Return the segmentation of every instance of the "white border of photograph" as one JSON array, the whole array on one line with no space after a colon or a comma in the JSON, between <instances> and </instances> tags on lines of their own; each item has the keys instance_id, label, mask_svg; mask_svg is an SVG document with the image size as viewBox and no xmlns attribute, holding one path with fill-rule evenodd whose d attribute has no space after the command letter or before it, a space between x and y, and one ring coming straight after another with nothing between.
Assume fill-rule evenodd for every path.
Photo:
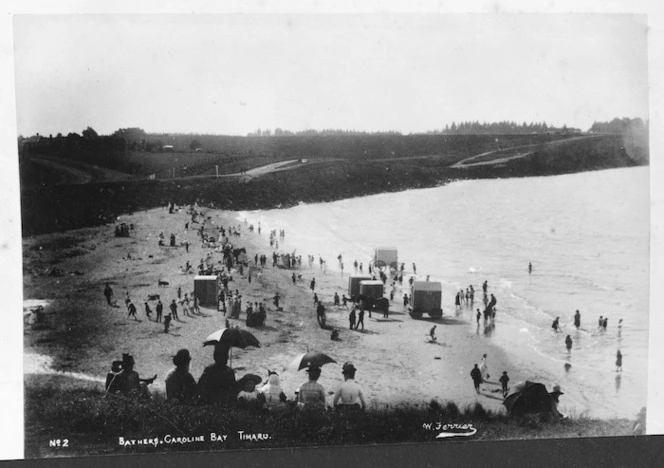
<instances>
[{"instance_id":1,"label":"white border of photograph","mask_svg":"<svg viewBox=\"0 0 664 468\"><path fill-rule=\"evenodd\" d=\"M662 231L664 227L664 193L657 183L663 178L659 159L663 146L662 127L662 83L664 31L662 2L657 0L575 1L445 1L426 0L415 3L404 1L287 1L268 1L254 0L239 2L119 0L114 2L58 2L9 0L4 2L0 22L0 99L2 115L0 119L0 152L3 164L0 176L3 195L0 212L0 282L4 306L0 340L5 361L0 376L0 399L3 403L3 416L0 420L0 459L23 459L23 357L22 289L22 258L15 99L14 93L13 14L136 14L167 13L174 14L275 13L366 13L379 12L448 13L453 12L496 13L628 13L648 15L649 36L650 120L651 221L650 333L647 434L664 434L664 402L661 397L664 386L664 371L656 358L663 352L661 334L664 329L664 297L657 286L664 284L662 272Z\"/></svg>"}]
</instances>

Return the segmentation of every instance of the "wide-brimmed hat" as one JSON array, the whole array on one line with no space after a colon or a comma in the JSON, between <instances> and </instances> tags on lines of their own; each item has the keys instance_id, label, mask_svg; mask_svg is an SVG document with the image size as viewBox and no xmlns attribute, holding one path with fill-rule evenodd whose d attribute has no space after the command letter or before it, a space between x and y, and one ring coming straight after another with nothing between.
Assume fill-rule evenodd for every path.
<instances>
[{"instance_id":1,"label":"wide-brimmed hat","mask_svg":"<svg viewBox=\"0 0 664 468\"><path fill-rule=\"evenodd\" d=\"M346 362L342 367L342 373L344 374L353 373L357 370L353 364L349 362Z\"/></svg>"},{"instance_id":2,"label":"wide-brimmed hat","mask_svg":"<svg viewBox=\"0 0 664 468\"><path fill-rule=\"evenodd\" d=\"M127 353L123 353L122 360L122 362L123 366L132 365L136 364L135 363L133 356Z\"/></svg>"},{"instance_id":3,"label":"wide-brimmed hat","mask_svg":"<svg viewBox=\"0 0 664 468\"><path fill-rule=\"evenodd\" d=\"M173 361L174 365L179 366L187 363L191 361L191 357L189 351L186 349L180 349L173 358Z\"/></svg>"},{"instance_id":4,"label":"wide-brimmed hat","mask_svg":"<svg viewBox=\"0 0 664 468\"><path fill-rule=\"evenodd\" d=\"M554 385L552 392L549 393L552 394L556 394L560 395L565 394L561 391L561 387L558 385Z\"/></svg>"},{"instance_id":5,"label":"wide-brimmed hat","mask_svg":"<svg viewBox=\"0 0 664 468\"><path fill-rule=\"evenodd\" d=\"M245 383L247 382L251 382L255 385L261 384L262 383L262 379L261 377L254 374L246 374L240 379L236 382L236 385L241 388L244 387Z\"/></svg>"}]
</instances>

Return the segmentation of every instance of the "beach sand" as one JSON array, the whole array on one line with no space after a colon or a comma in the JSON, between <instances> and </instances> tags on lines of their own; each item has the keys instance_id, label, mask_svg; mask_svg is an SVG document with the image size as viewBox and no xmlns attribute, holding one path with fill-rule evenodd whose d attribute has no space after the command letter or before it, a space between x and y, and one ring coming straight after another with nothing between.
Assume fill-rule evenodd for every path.
<instances>
[{"instance_id":1,"label":"beach sand","mask_svg":"<svg viewBox=\"0 0 664 468\"><path fill-rule=\"evenodd\" d=\"M337 271L322 272L317 263L310 269L303 251L303 267L295 272L302 275L302 281L292 284L292 270L272 268L268 232L250 232L246 224L237 222L237 213L205 209L207 232L216 234L216 226L239 226L242 235L231 240L236 247L245 247L252 264L255 254L268 256L268 267L253 271L251 284L234 269L229 288L240 291L243 297L241 320L229 319L231 325L250 330L261 342L261 348L232 349L232 365L238 378L248 372L266 377L268 369L279 371L284 389L291 399L297 387L308 379L306 373L284 368L299 354L309 350L322 351L337 361L325 366L319 381L329 394L328 403L332 403L332 393L342 381L341 364L352 361L357 369L356 380L363 389L368 405L428 404L433 398L442 403L452 401L461 407L477 402L494 410L503 410L498 379L503 370L508 370L512 386L523 379L519 369L512 367L504 351L469 330L471 309L464 309L465 317L446 314L441 321L413 320L402 308L403 291L397 290L387 320L382 313L365 314L365 331L348 329L348 309L333 307L333 294L347 294L348 270L342 275ZM202 314L186 317L179 309L180 321L172 321L170 333L165 335L163 324L146 319L143 304L149 294L160 294L166 315L171 299L177 299L177 287L190 294L194 287L194 274L182 274L179 269L188 259L195 268L211 249L203 248L194 229L184 230L190 218L185 209L170 215L165 207L123 216L118 221L136 226L129 238L114 238L114 225L37 236L24 239L24 298L48 300L41 326L25 327L25 375L53 372L102 381L114 360L121 359L123 353L131 353L136 361L136 370L144 377L159 376L150 389L163 392L165 375L173 366L171 359L178 349L187 348L192 354L191 372L198 380L205 366L212 363L212 347L203 347L202 342L210 333L224 326L227 316L213 308L201 308ZM244 310L247 301L265 300L268 307L266 325L261 328L246 328ZM316 277L315 290L327 309L327 324L340 330L341 341L331 341L330 330L319 328L309 282ZM489 383L482 385L482 394L476 395L469 373L484 353L488 353ZM167 241L171 233L176 234L178 243L188 240L191 248L158 246L158 236L162 231ZM128 318L124 302L126 290L136 305L138 320ZM107 281L112 286L117 307L108 306L102 292ZM438 343L429 343L426 334L437 323ZM271 299L279 291L284 311L276 311ZM168 287L158 287L158 280L169 281ZM62 276L47 274L54 266ZM156 301L150 301L154 321ZM221 260L221 254L214 253L214 261Z\"/></svg>"}]
</instances>

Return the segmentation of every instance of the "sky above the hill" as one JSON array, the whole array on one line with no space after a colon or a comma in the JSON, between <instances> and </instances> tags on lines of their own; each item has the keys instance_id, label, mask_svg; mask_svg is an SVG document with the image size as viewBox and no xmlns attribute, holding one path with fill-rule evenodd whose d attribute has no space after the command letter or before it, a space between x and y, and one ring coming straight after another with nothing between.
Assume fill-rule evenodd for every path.
<instances>
[{"instance_id":1,"label":"sky above the hill","mask_svg":"<svg viewBox=\"0 0 664 468\"><path fill-rule=\"evenodd\" d=\"M646 16L640 15L580 14L383 14L150 15L17 15L14 20L14 41L18 133L24 136L78 132L91 125L99 134L109 134L119 128L140 127L149 132L244 134L260 128L297 130L330 128L372 131L398 130L405 133L441 129L455 121L533 121L588 129L593 122L620 117L648 117L648 69Z\"/></svg>"}]
</instances>

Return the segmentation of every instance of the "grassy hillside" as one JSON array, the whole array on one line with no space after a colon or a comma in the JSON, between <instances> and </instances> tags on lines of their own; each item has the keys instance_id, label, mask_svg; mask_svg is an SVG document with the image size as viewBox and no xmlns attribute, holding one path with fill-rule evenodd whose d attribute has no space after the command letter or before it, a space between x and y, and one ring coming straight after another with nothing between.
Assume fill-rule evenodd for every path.
<instances>
[{"instance_id":1,"label":"grassy hillside","mask_svg":"<svg viewBox=\"0 0 664 468\"><path fill-rule=\"evenodd\" d=\"M434 187L458 179L541 176L638 165L626 152L620 136L606 135L588 139L563 141L543 146L531 155L502 164L475 166L457 169L449 166L461 159L460 155L439 157L372 159L311 162L290 171L272 173L247 181L236 178L183 179L62 186L48 186L26 187L22 192L23 235L29 235L112 222L117 214L166 205L170 201L180 204L198 202L219 208L233 210L285 207L304 202L310 203L328 201L385 192L394 192L412 188ZM474 151L483 144L477 143Z\"/></svg>"},{"instance_id":2,"label":"grassy hillside","mask_svg":"<svg viewBox=\"0 0 664 468\"><path fill-rule=\"evenodd\" d=\"M26 457L85 455L91 453L148 453L173 451L246 449L415 442L434 442L441 429L436 430L437 423L471 425L478 431L470 440L490 440L615 436L631 435L635 421L620 419L604 421L579 416L554 421L538 416L512 418L487 411L479 404L460 409L452 402L440 403L434 400L427 406L405 405L390 407L370 407L362 414L343 414L333 411L298 411L294 409L280 415L211 405L205 406L173 405L157 393L150 402L141 402L114 396L105 396L98 384L70 384L70 389L57 381L67 377L29 377L25 398ZM119 436L125 439L157 439L165 442L156 448L152 445L137 445L129 448L118 445ZM239 440L238 431L267 435L267 440L255 441ZM52 428L58 428L58 437L68 440L68 448L48 446L54 435ZM184 444L167 442L173 438L202 436L203 440ZM210 432L228 435L226 442L211 441Z\"/></svg>"}]
</instances>

